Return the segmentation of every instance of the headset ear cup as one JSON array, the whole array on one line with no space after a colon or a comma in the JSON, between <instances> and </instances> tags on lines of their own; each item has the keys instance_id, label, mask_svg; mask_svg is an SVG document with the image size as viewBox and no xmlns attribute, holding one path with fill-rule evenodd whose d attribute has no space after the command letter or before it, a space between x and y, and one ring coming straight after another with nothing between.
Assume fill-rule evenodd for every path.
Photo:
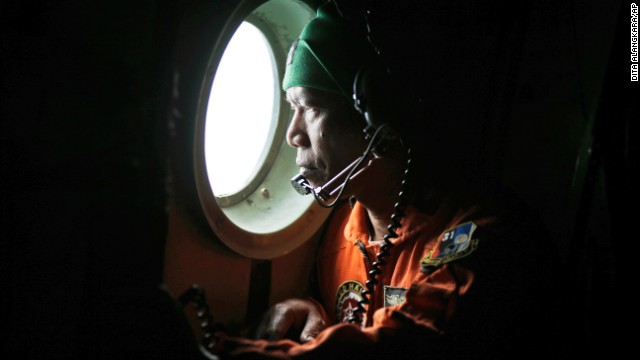
<instances>
[{"instance_id":1,"label":"headset ear cup","mask_svg":"<svg viewBox=\"0 0 640 360\"><path fill-rule=\"evenodd\" d=\"M354 83L354 106L363 116L369 127L375 130L384 124L390 125L391 131L387 131L387 134L396 133L395 118L399 116L400 111L402 110L398 103L397 98L394 94L402 91L394 83L386 67L381 61L376 61L361 68L357 74Z\"/></svg>"}]
</instances>

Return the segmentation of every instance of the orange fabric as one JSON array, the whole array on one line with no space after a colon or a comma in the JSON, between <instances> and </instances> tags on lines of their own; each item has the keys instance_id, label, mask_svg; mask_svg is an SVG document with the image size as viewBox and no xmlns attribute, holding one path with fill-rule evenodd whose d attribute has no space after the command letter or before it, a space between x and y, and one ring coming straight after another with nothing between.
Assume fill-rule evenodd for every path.
<instances>
[{"instance_id":1,"label":"orange fabric","mask_svg":"<svg viewBox=\"0 0 640 360\"><path fill-rule=\"evenodd\" d=\"M375 345L387 339L397 339L398 334L440 333L442 322L450 318L455 310L456 299L465 294L475 281L473 272L457 264L446 264L428 275L421 272L420 259L437 245L438 237L446 230L471 219L474 210L453 212L445 205L433 216L426 215L411 207L407 210L390 255L387 259L375 290L373 305L368 307L367 326L363 329L351 324L339 324L336 308L337 293L344 282L356 280L364 285L367 279L367 267L357 244L360 239L365 245L373 262L380 245L368 242L367 210L357 202L354 207L344 206L336 209L323 240L318 249L317 266L321 299L330 323L336 324L327 328L314 340L303 345L287 340L272 342L226 338L227 347L235 356L251 358L315 358L330 354L340 354L339 358L347 358L351 351L374 351ZM384 285L408 289L405 303L384 308L383 289ZM491 218L473 219L479 226L492 222ZM359 357L364 353L355 352Z\"/></svg>"},{"instance_id":2,"label":"orange fabric","mask_svg":"<svg viewBox=\"0 0 640 360\"><path fill-rule=\"evenodd\" d=\"M373 304L369 306L367 317L367 326L387 324L393 311L401 311L420 323L433 329L439 329L437 322L448 318L453 311L456 297L465 293L473 281L473 273L469 270L447 264L433 273L428 275L421 272L420 259L430 250L436 246L438 237L446 230L468 220L473 210L456 213L452 213L444 206L433 216L426 215L411 207L407 209L401 228L397 232L400 237L392 240L394 245L378 279L380 284L376 286ZM369 243L367 210L358 202L351 210L347 205L338 209L319 249L318 256L318 275L322 302L331 321L339 322L336 307L336 296L340 285L347 281L357 281L363 284L367 281L368 267L357 245L358 239L366 245L371 261L375 261L381 243ZM402 305L384 308L383 285L408 289L406 302ZM476 221L485 224L491 219L480 219Z\"/></svg>"}]
</instances>

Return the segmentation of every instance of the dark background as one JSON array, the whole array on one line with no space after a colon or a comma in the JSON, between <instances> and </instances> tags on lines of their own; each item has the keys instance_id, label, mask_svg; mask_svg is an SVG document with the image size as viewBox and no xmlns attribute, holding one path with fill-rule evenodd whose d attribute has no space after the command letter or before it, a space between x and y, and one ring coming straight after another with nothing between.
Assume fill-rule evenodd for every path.
<instances>
[{"instance_id":1,"label":"dark background","mask_svg":"<svg viewBox=\"0 0 640 360\"><path fill-rule=\"evenodd\" d=\"M147 357L171 358L173 345L164 348L158 332L169 327L167 311L156 288L161 281L164 238L166 234L164 136L166 104L170 87L171 52L184 2L162 1L3 1L0 10L2 101L2 274L9 277L3 292L3 325L8 325L7 343L0 352L18 358L117 358L125 354Z\"/></svg>"},{"instance_id":2,"label":"dark background","mask_svg":"<svg viewBox=\"0 0 640 360\"><path fill-rule=\"evenodd\" d=\"M162 280L163 246L167 228L166 197L166 157L170 150L165 120L173 83L176 43L184 42L190 16L206 1L167 0L111 1L4 1L0 3L0 82L1 231L2 321L5 332L1 358L168 358L190 357L190 340L158 287ZM565 320L573 325L566 337L575 344L574 350L587 352L594 348L615 352L623 335L617 324L626 319L627 309L634 309L619 281L628 243L637 239L631 216L622 206L629 197L632 156L636 146L631 140L632 116L637 119L637 109L631 107L631 86L628 81L628 4L621 6L619 29L610 58L607 52L599 55L610 60L594 113L594 166L585 167L586 187L575 190L581 205L577 211L576 230L567 243L572 255L568 257L572 307ZM579 41L589 42L590 35L598 39L598 27L585 23ZM584 8L585 2L568 2L576 15ZM550 64L567 60L548 58ZM606 222L605 230L592 227ZM582 18L598 19L597 13Z\"/></svg>"}]
</instances>

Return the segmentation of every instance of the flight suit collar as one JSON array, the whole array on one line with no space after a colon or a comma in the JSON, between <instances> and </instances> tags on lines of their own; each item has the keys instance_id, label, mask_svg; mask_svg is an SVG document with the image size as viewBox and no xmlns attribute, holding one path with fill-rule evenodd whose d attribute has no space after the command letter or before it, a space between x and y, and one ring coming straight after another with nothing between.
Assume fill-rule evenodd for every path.
<instances>
[{"instance_id":1,"label":"flight suit collar","mask_svg":"<svg viewBox=\"0 0 640 360\"><path fill-rule=\"evenodd\" d=\"M367 210L361 203L356 201L354 204L346 225L344 229L344 237L350 243L355 245L359 240L367 244L369 239L369 222ZM413 206L409 205L405 211L405 215L401 221L402 226L395 231L400 237L391 240L393 244L397 245L403 242L407 239L412 238L426 228L430 222L430 218L432 217L417 210Z\"/></svg>"}]
</instances>

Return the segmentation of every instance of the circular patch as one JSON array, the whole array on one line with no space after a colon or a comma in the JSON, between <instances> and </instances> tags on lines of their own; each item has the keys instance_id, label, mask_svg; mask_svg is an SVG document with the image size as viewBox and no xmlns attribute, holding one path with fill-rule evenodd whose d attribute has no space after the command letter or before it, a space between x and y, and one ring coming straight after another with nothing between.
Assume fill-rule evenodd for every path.
<instances>
[{"instance_id":1,"label":"circular patch","mask_svg":"<svg viewBox=\"0 0 640 360\"><path fill-rule=\"evenodd\" d=\"M348 322L349 318L358 307L358 303L363 299L362 293L364 289L363 284L357 281L347 281L341 285L338 289L336 297L336 322L341 323ZM361 319L365 319L363 315Z\"/></svg>"}]
</instances>

